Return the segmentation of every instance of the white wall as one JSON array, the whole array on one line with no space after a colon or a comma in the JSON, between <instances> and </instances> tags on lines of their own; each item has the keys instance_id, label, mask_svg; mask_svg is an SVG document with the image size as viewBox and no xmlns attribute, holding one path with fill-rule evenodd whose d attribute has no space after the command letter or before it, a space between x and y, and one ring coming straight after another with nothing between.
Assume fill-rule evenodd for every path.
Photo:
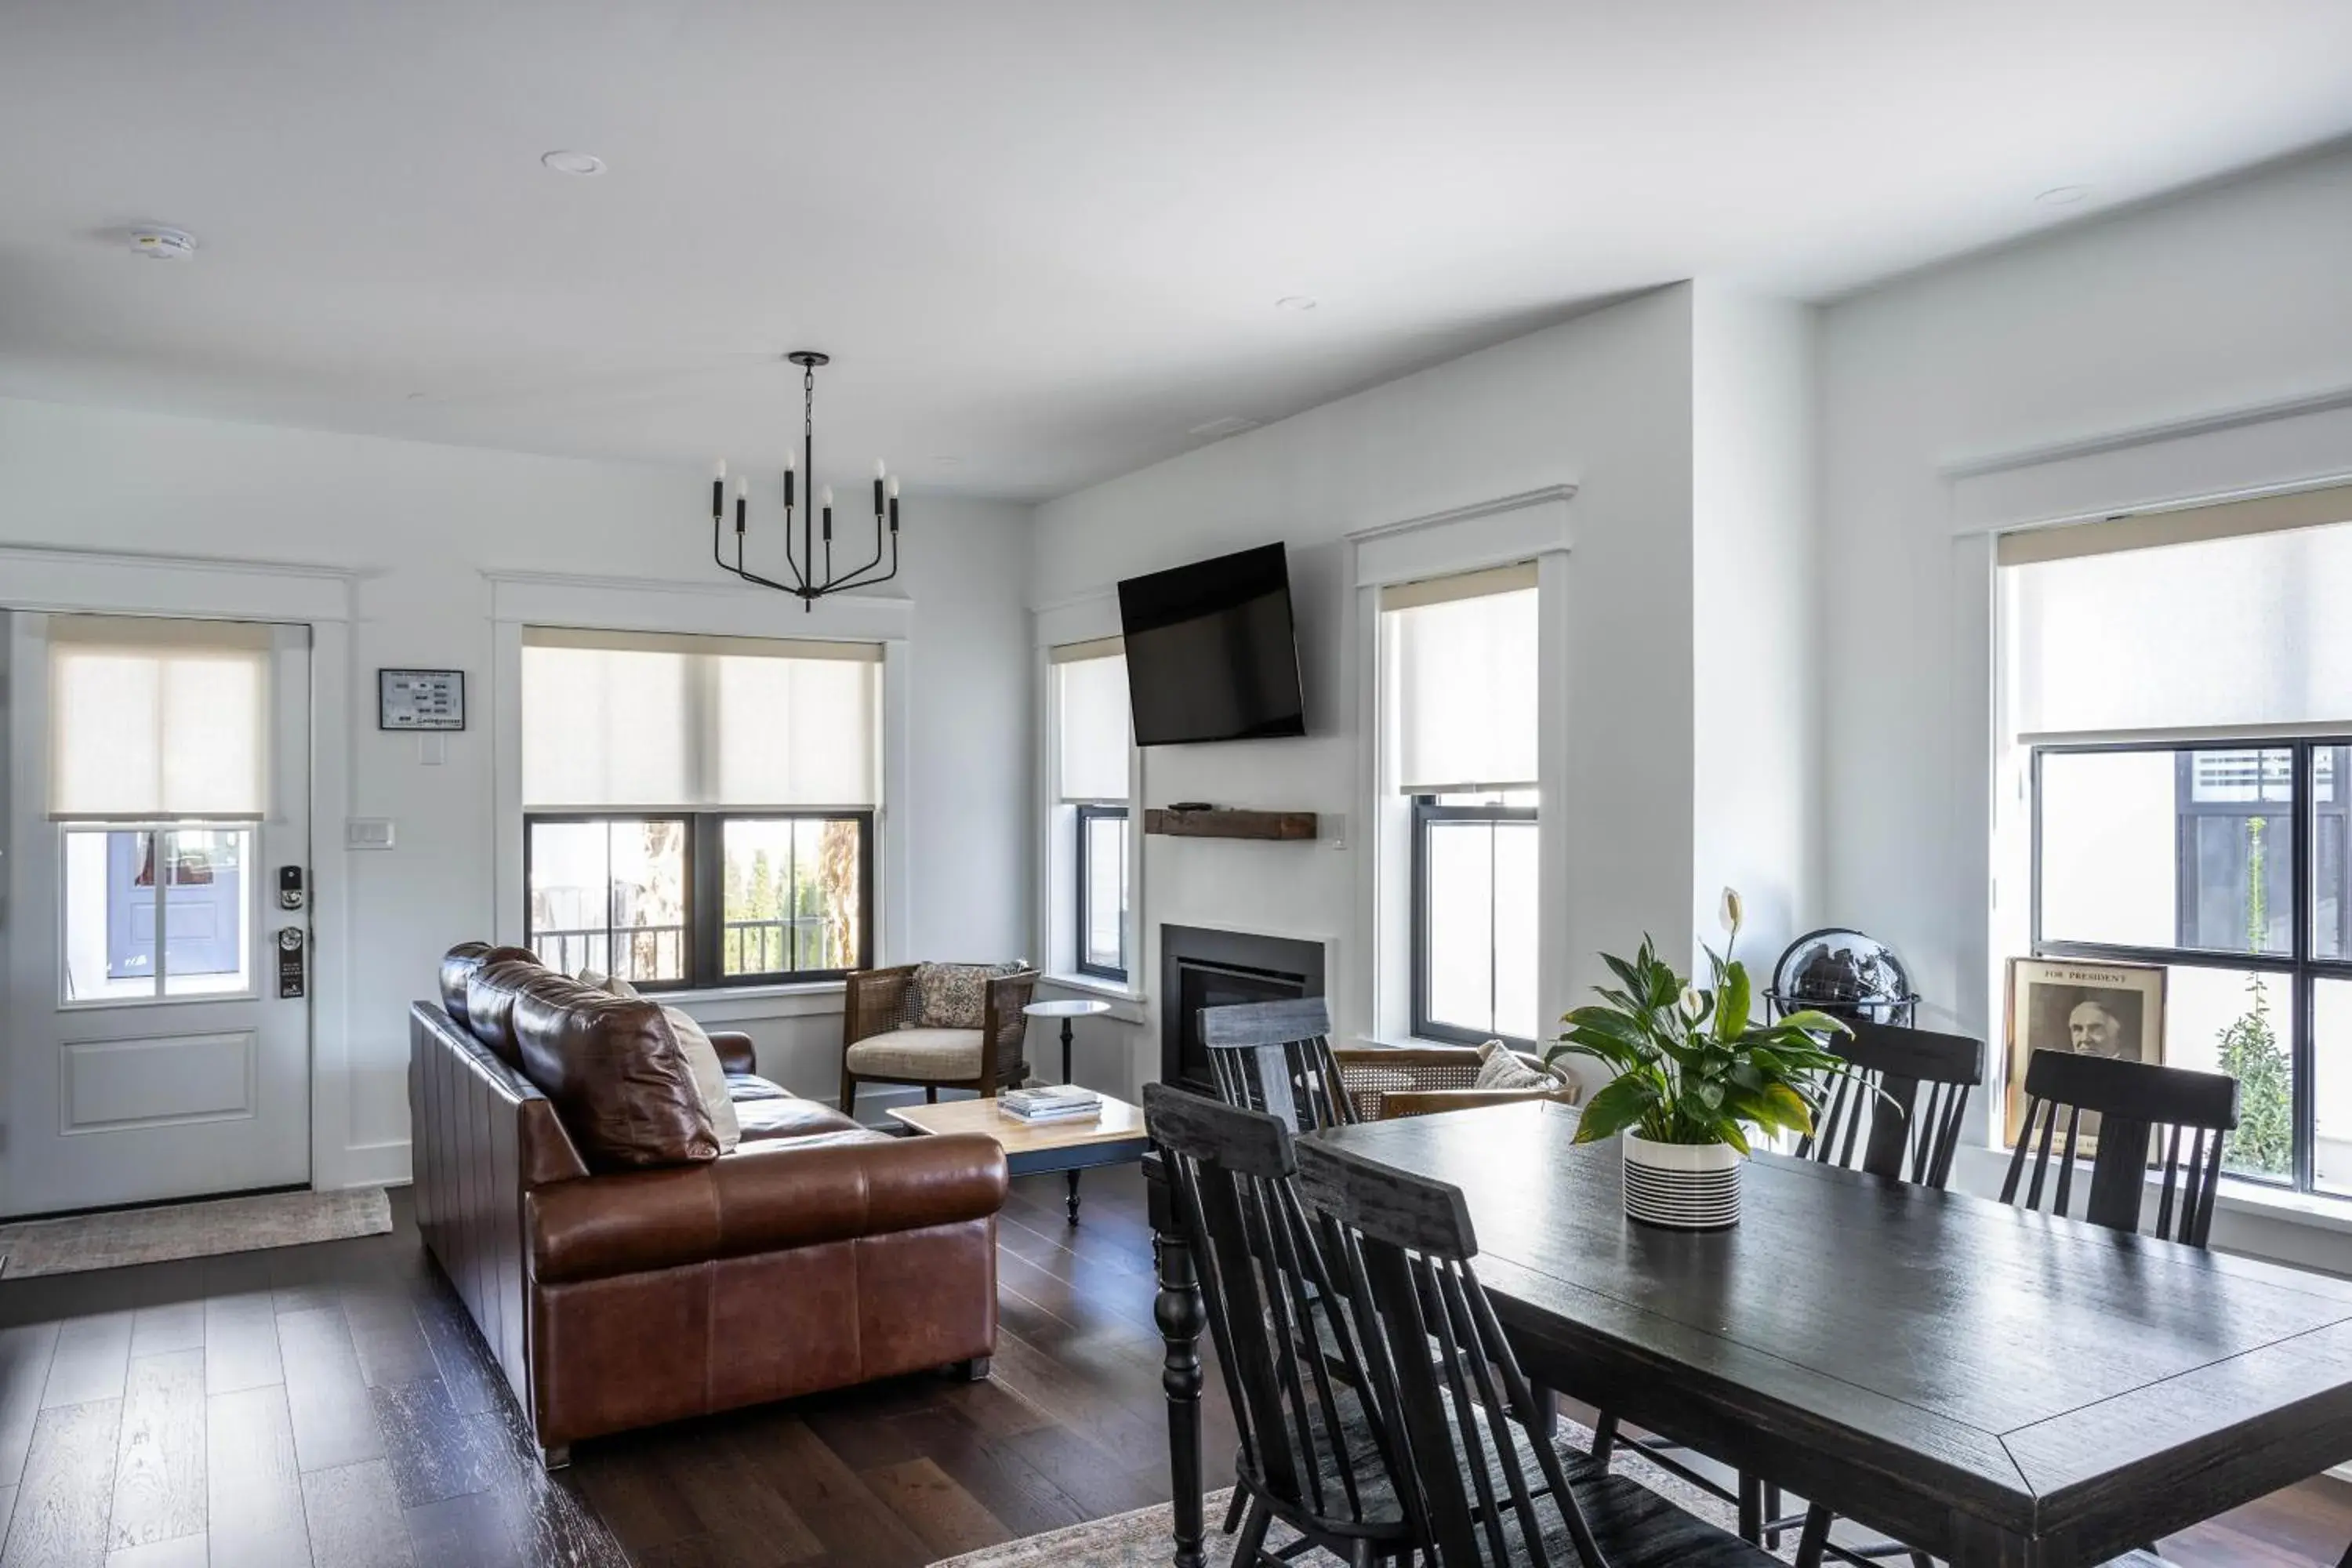
<instances>
[{"instance_id":1,"label":"white wall","mask_svg":"<svg viewBox=\"0 0 2352 1568\"><path fill-rule=\"evenodd\" d=\"M1721 952L1720 891L1738 888L1747 910L1738 952L1762 988L1780 951L1805 929L1818 902L1822 874L1820 761L1820 574L1816 545L1814 310L1804 305L1748 296L1703 282L1693 286L1693 931Z\"/></svg>"},{"instance_id":2,"label":"white wall","mask_svg":"<svg viewBox=\"0 0 2352 1568\"><path fill-rule=\"evenodd\" d=\"M1049 607L1108 592L1119 578L1278 539L1290 547L1310 733L1303 740L1147 750L1139 806L1186 799L1338 814L1348 847L1286 845L1150 837L1142 866L1144 989L1154 992L1162 922L1252 930L1333 942L1329 987L1341 1033L1360 1034L1370 1017L1371 974L1355 939L1364 835L1349 819L1359 798L1358 691L1346 535L1358 531L1564 483L1575 485L1568 563L1571 654L1566 668L1573 754L1568 799L1545 805L1569 830L1573 891L1542 933L1578 993L1598 977L1597 950L1628 951L1647 930L1672 952L1689 940L1693 893L1691 290L1668 289L1365 392L1043 506L1033 540L1032 603ZM1157 1074L1157 1029L1097 1022L1091 1035L1141 1078Z\"/></svg>"},{"instance_id":3,"label":"white wall","mask_svg":"<svg viewBox=\"0 0 2352 1568\"><path fill-rule=\"evenodd\" d=\"M1822 321L1825 916L1890 939L1910 962L1927 1003L1923 1022L1997 1039L1990 946L1990 551L1984 538L1955 534L1955 487L1946 467L2352 387L2352 154L2338 153L1917 277L1828 308ZM2247 1245L2287 1252L2310 1234L2272 1226ZM2352 1250L2332 1236L2318 1246L2329 1267L2352 1268ZM2281 468L2279 483L2317 476ZM2348 446L2336 471L2352 471Z\"/></svg>"},{"instance_id":4,"label":"white wall","mask_svg":"<svg viewBox=\"0 0 2352 1568\"><path fill-rule=\"evenodd\" d=\"M491 931L495 912L489 705L492 636L488 571L556 572L628 580L719 581L708 558L707 481L695 473L0 400L0 543L322 564L357 573L351 729L353 816L395 818L397 849L349 855L359 962L353 983L346 1172L320 1172L321 1182L405 1176L406 1005L432 990L435 961L447 945ZM904 592L913 597L909 796L885 805L910 815L911 954L990 956L1022 952L1029 928L1028 621L1024 607L1026 509L918 496L906 504ZM734 1000L695 1010L759 1038L762 1069L799 1092L829 1098L838 1089L838 996L791 1005L816 1010L783 1018L783 1004ZM468 671L472 728L448 738L445 765L421 765L417 737L379 733L374 725L374 670L384 666L459 667ZM320 821L317 856L341 855L341 824ZM778 595L775 632L792 632L799 605Z\"/></svg>"}]
</instances>

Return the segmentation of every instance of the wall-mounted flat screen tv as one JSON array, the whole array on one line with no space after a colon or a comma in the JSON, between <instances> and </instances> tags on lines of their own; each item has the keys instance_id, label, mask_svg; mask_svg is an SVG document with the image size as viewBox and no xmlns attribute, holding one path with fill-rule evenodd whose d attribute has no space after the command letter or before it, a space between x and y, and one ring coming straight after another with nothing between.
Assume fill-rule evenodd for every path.
<instances>
[{"instance_id":1,"label":"wall-mounted flat screen tv","mask_svg":"<svg viewBox=\"0 0 2352 1568\"><path fill-rule=\"evenodd\" d=\"M1118 587L1136 742L1144 746L1299 736L1306 732L1285 547L1279 542L1119 583Z\"/></svg>"}]
</instances>

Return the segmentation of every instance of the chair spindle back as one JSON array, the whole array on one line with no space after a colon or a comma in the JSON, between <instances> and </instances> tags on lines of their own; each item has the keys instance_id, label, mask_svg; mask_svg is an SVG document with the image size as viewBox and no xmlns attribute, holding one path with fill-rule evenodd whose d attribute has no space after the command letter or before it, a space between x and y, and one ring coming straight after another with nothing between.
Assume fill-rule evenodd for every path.
<instances>
[{"instance_id":1,"label":"chair spindle back","mask_svg":"<svg viewBox=\"0 0 2352 1568\"><path fill-rule=\"evenodd\" d=\"M1863 1021L1852 1024L1853 1035L1832 1038L1826 1047L1853 1064L1853 1075L1836 1079L1814 1131L1799 1143L1799 1157L1942 1190L1946 1188L1971 1090L1983 1081L1982 1043L1963 1037Z\"/></svg>"},{"instance_id":2,"label":"chair spindle back","mask_svg":"<svg viewBox=\"0 0 2352 1568\"><path fill-rule=\"evenodd\" d=\"M2126 1232L2139 1232L2152 1139L2163 1171L2158 1216L2150 1235L2201 1247L2208 1244L2226 1135L2239 1123L2239 1084L2227 1075L2043 1048L2032 1054L2024 1083L2025 1114L2000 1194L2003 1203L2015 1203L2029 1162L2032 1174L2022 1205L2041 1210L2046 1186L2055 1186L2048 1212L2068 1217L2077 1157L2088 1152L2093 1165L2085 1209L2079 1218ZM2056 1180L2047 1181L2055 1156ZM2063 1144L2055 1140L2063 1121Z\"/></svg>"},{"instance_id":3,"label":"chair spindle back","mask_svg":"<svg viewBox=\"0 0 2352 1568\"><path fill-rule=\"evenodd\" d=\"M1351 1123L1359 1118L1342 1082L1328 1038L1330 1028L1328 1002L1320 996L1201 1009L1198 1022L1219 1097L1227 1103L1274 1113L1302 1132Z\"/></svg>"}]
</instances>

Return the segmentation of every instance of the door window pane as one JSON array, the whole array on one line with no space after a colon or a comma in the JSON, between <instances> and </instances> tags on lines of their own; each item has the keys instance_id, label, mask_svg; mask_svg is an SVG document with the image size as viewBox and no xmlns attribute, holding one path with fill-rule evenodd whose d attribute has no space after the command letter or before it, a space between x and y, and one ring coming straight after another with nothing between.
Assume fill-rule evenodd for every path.
<instances>
[{"instance_id":1,"label":"door window pane","mask_svg":"<svg viewBox=\"0 0 2352 1568\"><path fill-rule=\"evenodd\" d=\"M721 968L727 977L857 968L860 964L862 833L857 818L730 818L720 826L724 894Z\"/></svg>"},{"instance_id":2,"label":"door window pane","mask_svg":"<svg viewBox=\"0 0 2352 1568\"><path fill-rule=\"evenodd\" d=\"M250 994L254 987L249 880L252 829L240 827L68 828L61 837L64 889L62 994L70 1003Z\"/></svg>"},{"instance_id":3,"label":"door window pane","mask_svg":"<svg viewBox=\"0 0 2352 1568\"><path fill-rule=\"evenodd\" d=\"M2347 818L2352 818L2352 746L2315 746L2313 751L2313 797L2312 934L2314 956L2339 960L2352 955L2352 929L2347 929L2347 918L2352 918L2352 862L2347 856Z\"/></svg>"},{"instance_id":4,"label":"door window pane","mask_svg":"<svg viewBox=\"0 0 2352 1568\"><path fill-rule=\"evenodd\" d=\"M2225 1142L2224 1170L2235 1174L2285 1183L2293 1178L2294 982L2291 975L2174 964L2168 969L2163 1061L2168 1066L2229 1073L2241 1082L2240 1126Z\"/></svg>"},{"instance_id":5,"label":"door window pane","mask_svg":"<svg viewBox=\"0 0 2352 1568\"><path fill-rule=\"evenodd\" d=\"M551 967L571 974L590 968L640 984L681 983L687 976L687 823L678 817L565 822L532 821L530 830L529 945Z\"/></svg>"}]
</instances>

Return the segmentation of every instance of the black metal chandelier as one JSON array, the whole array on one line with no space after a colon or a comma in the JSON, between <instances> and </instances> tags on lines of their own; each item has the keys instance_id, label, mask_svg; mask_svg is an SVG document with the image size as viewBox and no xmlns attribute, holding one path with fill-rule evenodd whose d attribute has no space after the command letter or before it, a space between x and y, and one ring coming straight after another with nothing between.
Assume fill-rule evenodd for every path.
<instances>
[{"instance_id":1,"label":"black metal chandelier","mask_svg":"<svg viewBox=\"0 0 2352 1568\"><path fill-rule=\"evenodd\" d=\"M749 569L745 563L748 514L748 483L739 476L735 491L735 559L730 564L721 551L727 472L724 458L718 463L712 489L713 554L716 564L748 583L790 594L801 599L806 611L824 595L888 581L898 573L899 481L878 458L873 481L875 549L872 560L837 576L833 567L834 492L831 486L821 487L814 506L800 506L798 550L794 549L793 522L797 501L795 459L787 448L782 477L785 561L792 581L782 581ZM828 354L803 349L784 357L803 368L804 415L803 447L798 467L807 469L814 484L814 387L815 369L829 363ZM887 570L883 570L887 530Z\"/></svg>"}]
</instances>

